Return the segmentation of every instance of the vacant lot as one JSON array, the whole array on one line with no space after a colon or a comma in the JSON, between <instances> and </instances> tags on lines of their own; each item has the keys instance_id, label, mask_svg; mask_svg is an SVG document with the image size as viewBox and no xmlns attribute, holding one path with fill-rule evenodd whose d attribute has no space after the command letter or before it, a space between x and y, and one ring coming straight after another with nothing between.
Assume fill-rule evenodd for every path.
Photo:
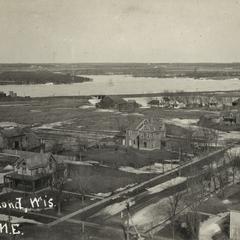
<instances>
[{"instance_id":1,"label":"vacant lot","mask_svg":"<svg viewBox=\"0 0 240 240\"><path fill-rule=\"evenodd\" d=\"M115 191L120 188L123 188L129 185L136 184L145 180L149 179L155 175L153 174L137 174L129 173L117 170L109 167L99 166L94 167L90 166L82 166L71 165L69 168L70 174L70 178L73 180L65 184L65 189L72 191L78 192L93 193L110 193Z\"/></svg>"},{"instance_id":2,"label":"vacant lot","mask_svg":"<svg viewBox=\"0 0 240 240\"><path fill-rule=\"evenodd\" d=\"M138 168L156 163L161 163L165 160L170 160L179 158L179 154L162 150L144 151L140 151L135 149L129 148L128 148L106 149L108 148L104 149L96 149L90 150L85 153L84 154L84 159L96 161L102 164L115 168L117 168L121 166L128 166L136 168Z\"/></svg>"},{"instance_id":3,"label":"vacant lot","mask_svg":"<svg viewBox=\"0 0 240 240\"><path fill-rule=\"evenodd\" d=\"M117 111L107 110L104 111L98 110L90 106L87 98L75 97L52 97L47 98L36 98L22 102L0 102L0 109L1 113L0 118L0 122L5 121L12 121L20 124L35 125L40 125L48 123L54 123L58 122L58 127L69 129L84 129L107 130L119 130L145 117L171 118L194 119L198 118L203 114L203 110L163 109L139 109L134 113L122 113ZM74 120L69 123L65 123L59 124L67 120Z\"/></svg>"}]
</instances>

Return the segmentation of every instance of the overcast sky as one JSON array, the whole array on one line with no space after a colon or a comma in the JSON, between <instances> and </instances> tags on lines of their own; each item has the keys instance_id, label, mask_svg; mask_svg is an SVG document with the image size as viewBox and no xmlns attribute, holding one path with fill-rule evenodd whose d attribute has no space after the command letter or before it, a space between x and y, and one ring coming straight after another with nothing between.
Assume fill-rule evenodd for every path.
<instances>
[{"instance_id":1,"label":"overcast sky","mask_svg":"<svg viewBox=\"0 0 240 240\"><path fill-rule=\"evenodd\" d=\"M120 62L240 62L240 0L0 0L0 35L1 39L0 50L0 62Z\"/></svg>"}]
</instances>

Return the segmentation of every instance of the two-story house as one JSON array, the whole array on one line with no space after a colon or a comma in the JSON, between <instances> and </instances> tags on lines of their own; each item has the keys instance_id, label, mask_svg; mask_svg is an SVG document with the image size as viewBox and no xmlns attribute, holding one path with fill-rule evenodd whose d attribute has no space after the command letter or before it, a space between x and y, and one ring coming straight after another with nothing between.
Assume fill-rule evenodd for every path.
<instances>
[{"instance_id":1,"label":"two-story house","mask_svg":"<svg viewBox=\"0 0 240 240\"><path fill-rule=\"evenodd\" d=\"M5 186L14 190L18 190L26 192L35 192L50 186L55 179L56 178L63 174L64 170L64 166L62 161L57 160L52 154L46 153L37 153L21 151L17 153L18 158L14 165L14 169L13 173L8 174L4 176L4 182Z\"/></svg>"},{"instance_id":2,"label":"two-story house","mask_svg":"<svg viewBox=\"0 0 240 240\"><path fill-rule=\"evenodd\" d=\"M136 148L136 149L147 150L162 149L165 145L166 129L165 125L161 120L151 119L145 119L134 125L130 127L130 128L126 130L126 140L125 142L126 146Z\"/></svg>"}]
</instances>

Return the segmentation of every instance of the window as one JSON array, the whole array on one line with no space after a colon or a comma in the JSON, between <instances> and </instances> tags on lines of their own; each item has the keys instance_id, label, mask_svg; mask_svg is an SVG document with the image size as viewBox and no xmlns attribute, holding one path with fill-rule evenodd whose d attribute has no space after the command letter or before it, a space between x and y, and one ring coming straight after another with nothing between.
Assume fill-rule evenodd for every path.
<instances>
[{"instance_id":1,"label":"window","mask_svg":"<svg viewBox=\"0 0 240 240\"><path fill-rule=\"evenodd\" d=\"M26 163L24 161L22 164L22 174L26 174Z\"/></svg>"},{"instance_id":2,"label":"window","mask_svg":"<svg viewBox=\"0 0 240 240\"><path fill-rule=\"evenodd\" d=\"M144 142L144 148L148 147L147 146L147 142Z\"/></svg>"},{"instance_id":3,"label":"window","mask_svg":"<svg viewBox=\"0 0 240 240\"><path fill-rule=\"evenodd\" d=\"M52 164L52 160L50 160L49 163L49 168L51 171L53 167Z\"/></svg>"}]
</instances>

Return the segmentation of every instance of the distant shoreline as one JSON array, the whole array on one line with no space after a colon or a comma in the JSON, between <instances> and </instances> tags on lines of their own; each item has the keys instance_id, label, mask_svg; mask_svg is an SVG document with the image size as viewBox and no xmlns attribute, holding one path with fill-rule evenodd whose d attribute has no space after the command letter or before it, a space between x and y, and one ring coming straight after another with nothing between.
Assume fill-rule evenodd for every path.
<instances>
[{"instance_id":1,"label":"distant shoreline","mask_svg":"<svg viewBox=\"0 0 240 240\"><path fill-rule=\"evenodd\" d=\"M77 76L69 74L56 73L48 71L44 71L40 70L42 71L5 71L0 73L0 85L23 85L48 84L52 84L56 85L61 84L79 83L91 81L93 80L87 77Z\"/></svg>"}]
</instances>

